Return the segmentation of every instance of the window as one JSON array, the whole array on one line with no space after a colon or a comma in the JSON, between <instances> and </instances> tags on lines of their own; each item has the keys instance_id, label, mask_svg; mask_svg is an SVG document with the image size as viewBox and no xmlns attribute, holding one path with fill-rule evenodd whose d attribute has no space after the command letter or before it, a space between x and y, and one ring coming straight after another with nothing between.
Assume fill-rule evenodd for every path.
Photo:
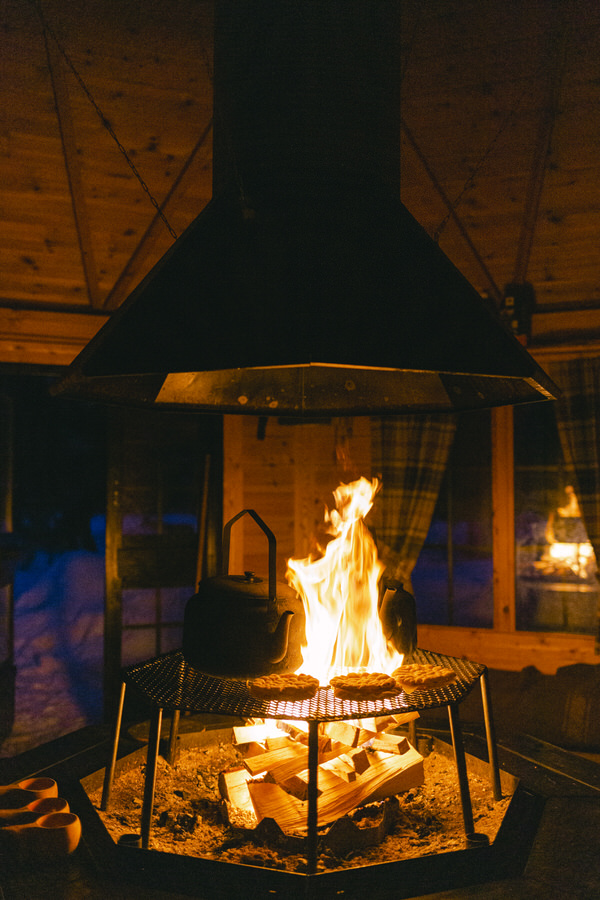
<instances>
[{"instance_id":1,"label":"window","mask_svg":"<svg viewBox=\"0 0 600 900\"><path fill-rule=\"evenodd\" d=\"M427 624L456 625L472 627L493 627L492 492L492 459L490 411L474 412L459 415L451 453L426 541L412 574L412 585L417 605L419 623Z\"/></svg>"},{"instance_id":2,"label":"window","mask_svg":"<svg viewBox=\"0 0 600 900\"><path fill-rule=\"evenodd\" d=\"M596 579L596 561L582 521L572 475L565 464L556 423L553 404L533 404L514 409L514 475L516 568L516 625L519 630L595 633L597 622L598 583Z\"/></svg>"}]
</instances>

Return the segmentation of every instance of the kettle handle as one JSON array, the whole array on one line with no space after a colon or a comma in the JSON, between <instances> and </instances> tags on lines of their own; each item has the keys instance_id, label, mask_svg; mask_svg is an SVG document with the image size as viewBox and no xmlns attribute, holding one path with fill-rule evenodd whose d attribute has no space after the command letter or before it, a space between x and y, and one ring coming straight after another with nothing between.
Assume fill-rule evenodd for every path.
<instances>
[{"instance_id":1,"label":"kettle handle","mask_svg":"<svg viewBox=\"0 0 600 900\"><path fill-rule=\"evenodd\" d=\"M276 601L276 539L273 533L255 511L251 509L244 509L226 523L223 530L222 567L222 575L229 575L230 538L231 528L236 521L246 514L249 514L256 522L267 537L269 550L268 557L268 594L269 600Z\"/></svg>"}]
</instances>

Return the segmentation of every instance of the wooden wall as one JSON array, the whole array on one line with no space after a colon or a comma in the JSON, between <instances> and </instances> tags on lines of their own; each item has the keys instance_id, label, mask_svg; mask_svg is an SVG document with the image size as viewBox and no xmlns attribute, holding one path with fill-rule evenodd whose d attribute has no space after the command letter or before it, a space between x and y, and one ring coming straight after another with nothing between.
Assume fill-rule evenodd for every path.
<instances>
[{"instance_id":1,"label":"wooden wall","mask_svg":"<svg viewBox=\"0 0 600 900\"><path fill-rule=\"evenodd\" d=\"M361 476L371 477L370 424L368 417L338 420L334 423L283 424L276 418L263 419L243 416L226 416L224 427L224 523L244 508L254 509L277 538L278 580L283 580L288 557L304 558L310 552L314 536L323 521L324 509L333 505L332 491L342 482L349 482ZM232 527L230 572L235 574L250 570L262 575L267 573L267 540L251 518L247 516Z\"/></svg>"}]
</instances>

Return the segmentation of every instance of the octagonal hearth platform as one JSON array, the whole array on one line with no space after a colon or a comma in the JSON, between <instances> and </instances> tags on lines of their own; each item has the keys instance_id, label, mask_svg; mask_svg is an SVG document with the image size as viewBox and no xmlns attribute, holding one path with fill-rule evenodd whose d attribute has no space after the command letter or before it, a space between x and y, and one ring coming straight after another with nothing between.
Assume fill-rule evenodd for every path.
<instances>
[{"instance_id":1,"label":"octagonal hearth platform","mask_svg":"<svg viewBox=\"0 0 600 900\"><path fill-rule=\"evenodd\" d=\"M528 900L534 896L537 900L590 900L600 895L600 765L521 734L498 744L500 768L520 781L502 830L491 847L464 851L469 863L461 882L460 867L449 859L456 854L440 854L437 874L428 857L428 870L422 867L423 860L406 861L416 865L402 869L402 879L391 869L387 878L373 879L372 868L351 869L346 880L337 881L332 895L332 882L304 881L291 891L289 880L280 885L275 878L257 884L252 897L321 898L338 897L344 900L367 896L373 900L427 900L435 895L442 900ZM195 864L188 873L178 863L171 871L169 859L140 858L138 849L120 848L116 859L113 844L92 808L80 781L103 768L110 750L109 729L94 725L11 759L0 759L0 783L7 783L38 772L53 777L83 823L83 838L73 855L42 865L21 866L8 859L0 875L0 887L9 900L50 900L57 897L92 900L181 900L189 896L202 899L239 897L239 873L232 873L228 863L221 879L219 863L202 873ZM465 750L472 758L486 760L486 740L477 733L464 733ZM141 744L127 735L121 753L133 753ZM450 864L453 872L453 883L440 879ZM443 731L436 736L448 738Z\"/></svg>"}]
</instances>

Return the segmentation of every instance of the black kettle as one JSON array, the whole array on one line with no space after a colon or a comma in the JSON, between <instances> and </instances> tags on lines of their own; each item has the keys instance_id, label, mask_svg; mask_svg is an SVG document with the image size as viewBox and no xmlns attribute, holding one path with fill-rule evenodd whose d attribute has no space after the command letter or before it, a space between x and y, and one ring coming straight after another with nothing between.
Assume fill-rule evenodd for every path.
<instances>
[{"instance_id":1,"label":"black kettle","mask_svg":"<svg viewBox=\"0 0 600 900\"><path fill-rule=\"evenodd\" d=\"M276 582L276 543L274 534L254 510L245 509L232 518L224 527L223 537L222 574L199 582L197 593L188 600L185 611L183 635L183 654L189 664L204 672L224 677L250 677L284 671L294 671L301 663L300 647L304 621L304 607L298 595L289 585ZM233 524L246 514L252 517L268 539L268 575L266 579L248 571L241 575L229 575L230 532Z\"/></svg>"}]
</instances>

